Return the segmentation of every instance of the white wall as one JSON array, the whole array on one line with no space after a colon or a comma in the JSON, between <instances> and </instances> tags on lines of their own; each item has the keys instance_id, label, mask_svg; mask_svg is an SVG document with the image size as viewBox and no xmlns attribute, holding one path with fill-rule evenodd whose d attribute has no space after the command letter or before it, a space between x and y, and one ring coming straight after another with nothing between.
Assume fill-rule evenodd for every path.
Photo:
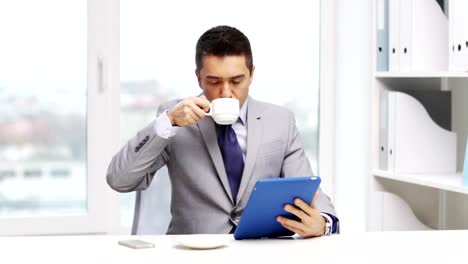
<instances>
[{"instance_id":1,"label":"white wall","mask_svg":"<svg viewBox=\"0 0 468 264\"><path fill-rule=\"evenodd\" d=\"M340 221L342 233L365 231L366 227L366 215L367 183L370 167L369 159L370 153L370 93L372 72L371 65L371 55L375 48L371 46L372 11L372 0L353 1L345 0L337 0L336 11L336 46L337 50L336 59L336 191L335 205Z\"/></svg>"}]
</instances>

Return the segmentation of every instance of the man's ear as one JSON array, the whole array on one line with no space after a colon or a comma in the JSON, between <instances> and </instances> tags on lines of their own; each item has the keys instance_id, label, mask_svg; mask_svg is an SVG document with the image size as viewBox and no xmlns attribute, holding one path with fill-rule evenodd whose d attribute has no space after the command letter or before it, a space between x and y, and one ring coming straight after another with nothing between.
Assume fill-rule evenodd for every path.
<instances>
[{"instance_id":1,"label":"man's ear","mask_svg":"<svg viewBox=\"0 0 468 264\"><path fill-rule=\"evenodd\" d=\"M249 87L252 82L253 81L253 77L255 69L255 65L252 65L252 70L250 72L250 76L248 80L249 82Z\"/></svg>"},{"instance_id":2,"label":"man's ear","mask_svg":"<svg viewBox=\"0 0 468 264\"><path fill-rule=\"evenodd\" d=\"M200 71L199 69L195 69L195 72L199 86L202 90L203 89L201 85L201 80Z\"/></svg>"},{"instance_id":3,"label":"man's ear","mask_svg":"<svg viewBox=\"0 0 468 264\"><path fill-rule=\"evenodd\" d=\"M250 78L253 78L254 73L255 69L255 65L252 65L252 70L250 72Z\"/></svg>"}]
</instances>

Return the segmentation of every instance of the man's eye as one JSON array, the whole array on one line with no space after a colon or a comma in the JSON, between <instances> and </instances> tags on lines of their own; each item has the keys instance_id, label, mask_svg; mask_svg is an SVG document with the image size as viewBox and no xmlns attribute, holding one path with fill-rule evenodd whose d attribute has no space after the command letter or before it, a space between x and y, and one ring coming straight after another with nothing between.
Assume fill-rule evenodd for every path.
<instances>
[{"instance_id":1,"label":"man's eye","mask_svg":"<svg viewBox=\"0 0 468 264\"><path fill-rule=\"evenodd\" d=\"M219 83L220 82L215 80L211 80L207 82L210 84L215 85Z\"/></svg>"},{"instance_id":2,"label":"man's eye","mask_svg":"<svg viewBox=\"0 0 468 264\"><path fill-rule=\"evenodd\" d=\"M232 80L232 83L237 84L239 84L243 81L241 80Z\"/></svg>"}]
</instances>

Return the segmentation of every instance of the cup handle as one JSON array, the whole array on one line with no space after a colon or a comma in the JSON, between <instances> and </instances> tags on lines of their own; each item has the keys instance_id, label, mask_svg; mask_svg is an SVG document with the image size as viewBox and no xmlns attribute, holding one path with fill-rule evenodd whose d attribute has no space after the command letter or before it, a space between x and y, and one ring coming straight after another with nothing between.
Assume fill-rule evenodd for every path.
<instances>
[{"instance_id":1,"label":"cup handle","mask_svg":"<svg viewBox=\"0 0 468 264\"><path fill-rule=\"evenodd\" d=\"M212 116L212 105L210 102L210 106L209 111L204 114L207 116Z\"/></svg>"}]
</instances>

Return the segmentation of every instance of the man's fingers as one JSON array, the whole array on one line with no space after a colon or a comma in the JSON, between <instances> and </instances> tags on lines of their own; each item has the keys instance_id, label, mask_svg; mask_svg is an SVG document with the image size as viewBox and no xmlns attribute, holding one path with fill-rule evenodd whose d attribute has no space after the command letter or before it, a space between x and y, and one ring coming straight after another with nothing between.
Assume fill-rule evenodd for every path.
<instances>
[{"instance_id":1,"label":"man's fingers","mask_svg":"<svg viewBox=\"0 0 468 264\"><path fill-rule=\"evenodd\" d=\"M192 110L194 109L191 109L186 112L188 112L188 116L190 120L190 124L194 124L198 122L201 118L202 117L200 117L193 111ZM198 110L202 111L199 109L198 109Z\"/></svg>"},{"instance_id":2,"label":"man's fingers","mask_svg":"<svg viewBox=\"0 0 468 264\"><path fill-rule=\"evenodd\" d=\"M170 110L168 113L168 117L170 111L170 117L172 125L182 126L186 126L196 124L200 120L205 117L206 113L209 109L210 102L203 95L202 97L189 97L180 102L172 108Z\"/></svg>"},{"instance_id":3,"label":"man's fingers","mask_svg":"<svg viewBox=\"0 0 468 264\"><path fill-rule=\"evenodd\" d=\"M304 220L309 216L302 210L292 205L288 204L286 205L285 205L283 209L288 212L293 214L302 220Z\"/></svg>"},{"instance_id":4,"label":"man's fingers","mask_svg":"<svg viewBox=\"0 0 468 264\"><path fill-rule=\"evenodd\" d=\"M192 125L197 123L197 120L193 117L191 115L187 115L181 122L181 126L187 126Z\"/></svg>"},{"instance_id":5,"label":"man's fingers","mask_svg":"<svg viewBox=\"0 0 468 264\"><path fill-rule=\"evenodd\" d=\"M286 228L296 233L297 234L304 234L303 226L301 223L294 220L289 219L285 217L279 216L276 220L282 225Z\"/></svg>"},{"instance_id":6,"label":"man's fingers","mask_svg":"<svg viewBox=\"0 0 468 264\"><path fill-rule=\"evenodd\" d=\"M199 120L205 117L206 113L206 112L193 102L191 103L193 104L190 104L191 109L194 115L195 115L198 117L198 121Z\"/></svg>"},{"instance_id":7,"label":"man's fingers","mask_svg":"<svg viewBox=\"0 0 468 264\"><path fill-rule=\"evenodd\" d=\"M286 224L282 224L282 226L291 231L295 233L296 234L300 235L300 236L304 237L304 233L305 234L302 230Z\"/></svg>"},{"instance_id":8,"label":"man's fingers","mask_svg":"<svg viewBox=\"0 0 468 264\"><path fill-rule=\"evenodd\" d=\"M312 216L314 213L314 211L313 211L315 208L311 206L302 200L302 199L297 198L294 200L294 204L307 214L307 215Z\"/></svg>"},{"instance_id":9,"label":"man's fingers","mask_svg":"<svg viewBox=\"0 0 468 264\"><path fill-rule=\"evenodd\" d=\"M210 107L210 103L208 99L203 95L199 97L193 97L193 101L199 108L203 109L203 110L205 113L209 111Z\"/></svg>"}]
</instances>

